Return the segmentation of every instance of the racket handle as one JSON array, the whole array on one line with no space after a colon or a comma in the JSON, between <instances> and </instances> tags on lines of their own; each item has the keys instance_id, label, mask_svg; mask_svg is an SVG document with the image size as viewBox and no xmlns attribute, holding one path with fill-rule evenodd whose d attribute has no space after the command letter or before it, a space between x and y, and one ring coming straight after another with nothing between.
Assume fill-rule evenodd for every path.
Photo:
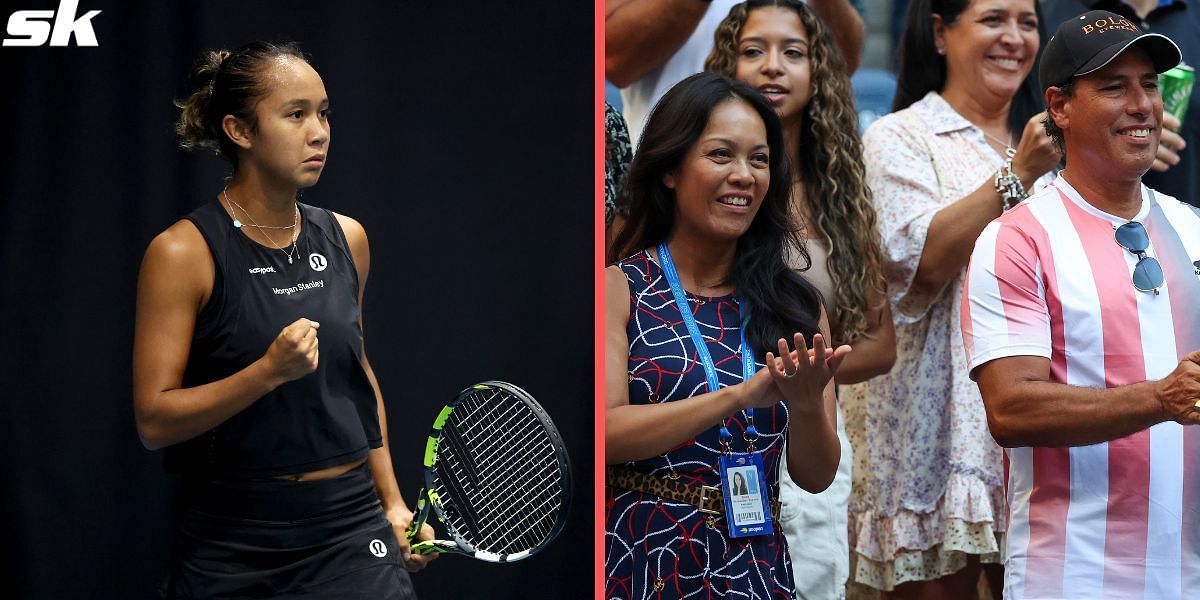
<instances>
[{"instance_id":1,"label":"racket handle","mask_svg":"<svg viewBox=\"0 0 1200 600\"><path fill-rule=\"evenodd\" d=\"M416 539L420 530L427 520L430 507L426 501L426 495L423 487L419 492L417 498L418 498L417 509L414 514L409 526L405 533L407 538L410 543Z\"/></svg>"},{"instance_id":2,"label":"racket handle","mask_svg":"<svg viewBox=\"0 0 1200 600\"><path fill-rule=\"evenodd\" d=\"M411 550L413 554L425 555L437 552L438 553L450 552L457 549L457 545L454 541L434 540L429 540L416 543L412 545Z\"/></svg>"}]
</instances>

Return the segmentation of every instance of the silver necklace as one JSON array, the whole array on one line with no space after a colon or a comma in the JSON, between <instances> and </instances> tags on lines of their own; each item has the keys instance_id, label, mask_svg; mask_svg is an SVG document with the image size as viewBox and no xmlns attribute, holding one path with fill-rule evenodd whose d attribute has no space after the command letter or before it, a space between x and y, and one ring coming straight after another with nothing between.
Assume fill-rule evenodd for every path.
<instances>
[{"instance_id":1,"label":"silver necklace","mask_svg":"<svg viewBox=\"0 0 1200 600\"><path fill-rule=\"evenodd\" d=\"M254 223L248 224L243 223L235 217L233 221L235 228L252 227L259 229L287 230L296 227L296 222L290 225L282 226L265 226ZM226 201L230 206L231 217L235 206L249 218L249 212L229 198L226 187L222 193Z\"/></svg>"},{"instance_id":2,"label":"silver necklace","mask_svg":"<svg viewBox=\"0 0 1200 600\"><path fill-rule=\"evenodd\" d=\"M1005 146L1004 154L1009 159L1015 157L1015 152L1011 142L1011 133L1010 138L1007 142L990 134L980 126L980 131L987 137L999 144Z\"/></svg>"},{"instance_id":3,"label":"silver necklace","mask_svg":"<svg viewBox=\"0 0 1200 600\"><path fill-rule=\"evenodd\" d=\"M293 225L285 226L262 226L256 223L250 213L236 203L227 195L227 188L221 193L230 207L230 211L234 226L239 229L245 226L257 228L268 240L272 246L279 246L266 230L271 229L283 230L288 229L292 230L291 248L285 251L286 246L275 248L287 255L288 263L292 265L297 248L299 211L297 206L295 209ZM237 219L233 209L235 206L252 222L248 225L242 223Z\"/></svg>"}]
</instances>

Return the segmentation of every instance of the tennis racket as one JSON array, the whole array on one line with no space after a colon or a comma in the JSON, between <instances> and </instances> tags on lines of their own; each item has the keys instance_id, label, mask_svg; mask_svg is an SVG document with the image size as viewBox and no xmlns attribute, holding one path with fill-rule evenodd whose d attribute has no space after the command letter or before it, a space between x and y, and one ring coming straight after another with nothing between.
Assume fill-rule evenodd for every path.
<instances>
[{"instance_id":1,"label":"tennis racket","mask_svg":"<svg viewBox=\"0 0 1200 600\"><path fill-rule=\"evenodd\" d=\"M418 495L417 510L407 534L413 553L457 553L492 562L511 562L532 556L549 544L563 530L569 508L571 473L567 453L560 435L544 409L527 392L507 382L489 381L466 388L438 414L427 441L424 459L424 487ZM413 542L432 510L449 539Z\"/></svg>"}]
</instances>

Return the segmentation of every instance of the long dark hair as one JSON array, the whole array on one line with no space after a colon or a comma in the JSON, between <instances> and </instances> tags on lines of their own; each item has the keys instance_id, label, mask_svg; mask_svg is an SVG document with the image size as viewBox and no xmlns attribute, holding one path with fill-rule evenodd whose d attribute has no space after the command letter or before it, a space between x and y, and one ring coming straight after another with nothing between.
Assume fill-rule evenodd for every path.
<instances>
[{"instance_id":1,"label":"long dark hair","mask_svg":"<svg viewBox=\"0 0 1200 600\"><path fill-rule=\"evenodd\" d=\"M748 230L738 240L730 276L742 300L742 317L751 316L746 324L748 341L758 356L776 348L775 341L799 330L809 336L818 331L820 298L815 289L785 265L784 256L790 246L800 253L806 265L812 263L789 211L790 171L780 122L773 106L752 87L716 73L706 72L691 76L671 88L654 107L647 121L627 176L625 192L629 208L628 222L614 241L615 255L623 257L664 242L675 224L675 193L663 183L664 174L677 168L704 130L715 107L727 101L743 101L761 117L768 135L770 183L760 208Z\"/></svg>"},{"instance_id":2,"label":"long dark hair","mask_svg":"<svg viewBox=\"0 0 1200 600\"><path fill-rule=\"evenodd\" d=\"M896 111L906 108L932 91L940 92L946 83L947 69L945 56L938 54L933 31L933 15L939 15L945 25L952 25L973 0L911 0L908 9L898 57L898 80L892 110ZM1044 99L1038 87L1036 69L1031 69L1013 97L1010 107L1008 125L1015 138L1014 143L1019 140L1026 123L1031 117L1044 109ZM1038 22L1039 39L1046 39L1041 2L1037 0L1034 4ZM1040 44L1033 64L1038 64L1041 56Z\"/></svg>"},{"instance_id":3,"label":"long dark hair","mask_svg":"<svg viewBox=\"0 0 1200 600\"><path fill-rule=\"evenodd\" d=\"M827 28L811 7L798 0L748 0L733 7L715 31L713 48L705 64L705 69L735 77L743 28L754 10L766 7L779 7L796 12L809 38L811 98L803 110L799 157L792 167L801 180L810 216L817 224L829 253L827 267L834 285L834 297L827 299L832 341L838 344L850 342L870 328L868 317L872 293L886 299L886 283L883 273L883 252L871 193L866 184L862 145L849 75L844 61Z\"/></svg>"}]
</instances>

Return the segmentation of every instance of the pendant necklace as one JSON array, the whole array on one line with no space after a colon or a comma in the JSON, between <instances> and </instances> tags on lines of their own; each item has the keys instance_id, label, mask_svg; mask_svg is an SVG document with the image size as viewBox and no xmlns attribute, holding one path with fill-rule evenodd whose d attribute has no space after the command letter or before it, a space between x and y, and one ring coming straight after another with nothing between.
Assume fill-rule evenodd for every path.
<instances>
[{"instance_id":1,"label":"pendant necklace","mask_svg":"<svg viewBox=\"0 0 1200 600\"><path fill-rule=\"evenodd\" d=\"M293 224L286 226L263 226L256 223L250 213L236 203L227 195L227 188L221 193L228 204L234 227L240 229L244 227L253 227L259 230L273 246L279 246L266 230L270 229L281 230L292 229L291 248L285 251L286 246L275 248L287 255L288 263L292 264L297 249L299 209L295 208ZM233 207L236 207L250 220L250 224L244 224L237 219Z\"/></svg>"},{"instance_id":2,"label":"pendant necklace","mask_svg":"<svg viewBox=\"0 0 1200 600\"><path fill-rule=\"evenodd\" d=\"M1012 159L1015 155L1015 150L1012 146L1011 141L1011 133L1010 138L1007 142L990 134L980 126L980 131L987 137L999 144L1005 146L1005 150L1004 153L1007 159Z\"/></svg>"}]
</instances>

